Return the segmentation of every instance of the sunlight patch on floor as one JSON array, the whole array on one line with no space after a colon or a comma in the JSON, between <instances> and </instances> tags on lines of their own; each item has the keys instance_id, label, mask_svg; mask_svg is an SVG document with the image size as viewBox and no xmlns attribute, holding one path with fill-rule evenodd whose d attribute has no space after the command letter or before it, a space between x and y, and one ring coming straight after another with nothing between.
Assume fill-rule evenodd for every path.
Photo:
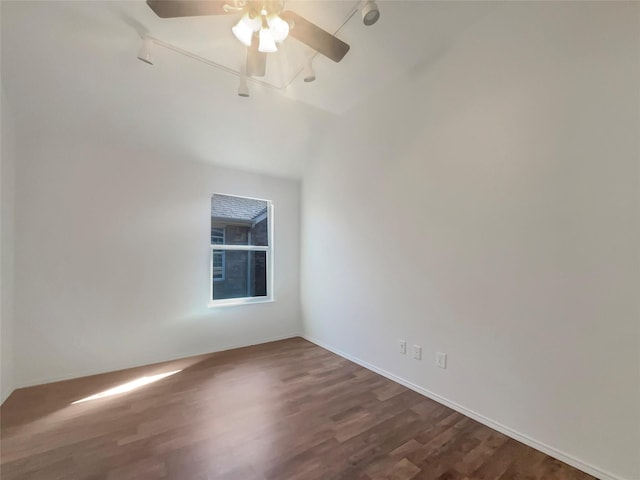
<instances>
[{"instance_id":1,"label":"sunlight patch on floor","mask_svg":"<svg viewBox=\"0 0 640 480\"><path fill-rule=\"evenodd\" d=\"M157 381L180 372L183 370L176 370L170 372L149 376L144 376L137 379L104 391L79 400L72 402L72 405L111 396L130 391L140 387Z\"/></svg>"}]
</instances>

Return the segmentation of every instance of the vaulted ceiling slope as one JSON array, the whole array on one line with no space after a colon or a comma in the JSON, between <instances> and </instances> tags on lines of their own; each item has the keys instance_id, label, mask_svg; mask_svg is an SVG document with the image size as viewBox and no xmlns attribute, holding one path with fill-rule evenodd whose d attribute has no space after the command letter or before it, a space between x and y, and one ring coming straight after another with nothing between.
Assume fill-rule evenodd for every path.
<instances>
[{"instance_id":1,"label":"vaulted ceiling slope","mask_svg":"<svg viewBox=\"0 0 640 480\"><path fill-rule=\"evenodd\" d=\"M286 6L333 33L344 24L337 36L352 46L340 64L318 55L313 59L318 81L304 84L300 73L305 60L315 53L292 38L286 40L276 54L269 54L267 73L262 84L250 81L251 98L237 97L238 77L232 72L241 70L245 48L236 40L230 30L237 16L188 17L176 19L160 19L142 1L64 2L1 1L2 82L15 115L18 131L61 139L90 139L109 142L113 139L183 157L251 171L300 179L305 161L333 118L368 98L382 87L443 50L473 22L496 5L492 3L474 2L378 1L383 16L376 25L364 27L354 1L313 1L287 0ZM143 32L176 49L155 45L153 67L135 59ZM216 68L177 51L188 52L225 68Z\"/></svg>"}]
</instances>

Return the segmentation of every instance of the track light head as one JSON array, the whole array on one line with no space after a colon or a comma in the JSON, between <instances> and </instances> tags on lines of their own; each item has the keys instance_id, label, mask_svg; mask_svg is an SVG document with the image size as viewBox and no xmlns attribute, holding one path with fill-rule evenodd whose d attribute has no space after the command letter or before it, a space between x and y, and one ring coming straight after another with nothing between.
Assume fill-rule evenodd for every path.
<instances>
[{"instance_id":1,"label":"track light head","mask_svg":"<svg viewBox=\"0 0 640 480\"><path fill-rule=\"evenodd\" d=\"M379 20L380 16L380 12L376 3L374 0L367 0L362 9L362 17L364 25L369 26L373 25Z\"/></svg>"},{"instance_id":2,"label":"track light head","mask_svg":"<svg viewBox=\"0 0 640 480\"><path fill-rule=\"evenodd\" d=\"M146 35L142 37L142 44L137 56L138 59L147 64L153 65L153 57L152 53L153 45L154 44L151 38Z\"/></svg>"}]
</instances>

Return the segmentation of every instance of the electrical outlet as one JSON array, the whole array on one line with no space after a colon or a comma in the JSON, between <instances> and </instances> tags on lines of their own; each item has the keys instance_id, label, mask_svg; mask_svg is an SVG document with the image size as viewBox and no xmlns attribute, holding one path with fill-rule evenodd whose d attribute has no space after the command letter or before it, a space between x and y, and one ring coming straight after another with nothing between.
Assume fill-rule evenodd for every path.
<instances>
[{"instance_id":1,"label":"electrical outlet","mask_svg":"<svg viewBox=\"0 0 640 480\"><path fill-rule=\"evenodd\" d=\"M406 355L406 341L402 340L400 340L399 343L399 352L404 355L405 353Z\"/></svg>"},{"instance_id":2,"label":"electrical outlet","mask_svg":"<svg viewBox=\"0 0 640 480\"><path fill-rule=\"evenodd\" d=\"M413 358L417 360L421 360L422 354L422 350L421 346L417 345L414 345L413 348Z\"/></svg>"},{"instance_id":3,"label":"electrical outlet","mask_svg":"<svg viewBox=\"0 0 640 480\"><path fill-rule=\"evenodd\" d=\"M438 352L436 354L436 364L439 368L446 369L446 361L447 357L446 353Z\"/></svg>"}]
</instances>

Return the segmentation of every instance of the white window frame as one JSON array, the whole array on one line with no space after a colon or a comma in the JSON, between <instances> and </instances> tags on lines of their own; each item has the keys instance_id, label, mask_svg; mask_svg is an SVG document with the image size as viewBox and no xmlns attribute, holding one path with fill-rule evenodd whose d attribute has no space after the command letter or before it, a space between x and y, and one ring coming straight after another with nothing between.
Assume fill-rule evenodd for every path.
<instances>
[{"instance_id":1,"label":"white window frame","mask_svg":"<svg viewBox=\"0 0 640 480\"><path fill-rule=\"evenodd\" d=\"M210 271L209 278L210 282L209 295L209 307L233 306L260 303L266 303L275 301L273 292L274 278L274 255L273 251L274 239L274 214L273 203L269 200L216 192L210 198L217 194L262 201L266 202L267 206L267 226L268 246L239 245L211 244L210 253ZM213 260L214 250L233 251L261 251L266 252L266 275L267 279L266 292L266 296L252 297L245 297L216 300L213 299Z\"/></svg>"}]
</instances>

